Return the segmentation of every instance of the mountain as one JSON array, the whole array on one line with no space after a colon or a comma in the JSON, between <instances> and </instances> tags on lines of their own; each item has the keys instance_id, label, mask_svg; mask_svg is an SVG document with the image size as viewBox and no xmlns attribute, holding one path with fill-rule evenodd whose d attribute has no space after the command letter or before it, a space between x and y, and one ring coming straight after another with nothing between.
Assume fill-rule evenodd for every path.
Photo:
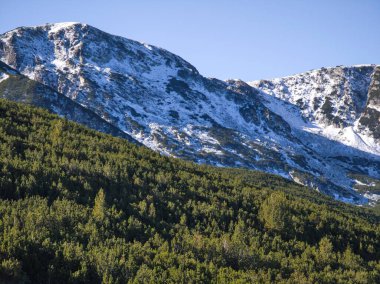
<instances>
[{"instance_id":1,"label":"mountain","mask_svg":"<svg viewBox=\"0 0 380 284\"><path fill-rule=\"evenodd\" d=\"M85 24L75 23L61 23L34 27L22 27L0 35L0 60L15 69L29 79L44 85L90 111L106 122L152 149L164 154L197 162L226 167L241 167L273 173L309 186L343 201L361 204L377 200L380 183L380 162L378 136L378 117L377 66L364 66L324 69L282 79L248 83L238 80L223 81L204 77L190 64L178 56L160 48L109 34Z\"/></svg>"},{"instance_id":2,"label":"mountain","mask_svg":"<svg viewBox=\"0 0 380 284\"><path fill-rule=\"evenodd\" d=\"M212 167L163 156L145 147L139 147L125 140L106 135L61 118L42 109L0 99L0 283L380 283L380 223L380 216L371 209L345 204L278 176L249 170Z\"/></svg>"}]
</instances>

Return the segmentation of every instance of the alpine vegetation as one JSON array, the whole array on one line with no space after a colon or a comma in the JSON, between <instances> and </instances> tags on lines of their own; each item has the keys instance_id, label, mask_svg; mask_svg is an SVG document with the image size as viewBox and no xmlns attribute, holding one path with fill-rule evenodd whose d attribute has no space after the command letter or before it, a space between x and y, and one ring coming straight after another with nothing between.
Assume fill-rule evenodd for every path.
<instances>
[{"instance_id":1,"label":"alpine vegetation","mask_svg":"<svg viewBox=\"0 0 380 284\"><path fill-rule=\"evenodd\" d=\"M0 99L0 282L5 283L380 283L380 218L372 210L339 202L320 193L275 175L250 170L212 167L163 156L145 147L137 146L124 139L101 133L61 118L42 109Z\"/></svg>"}]
</instances>

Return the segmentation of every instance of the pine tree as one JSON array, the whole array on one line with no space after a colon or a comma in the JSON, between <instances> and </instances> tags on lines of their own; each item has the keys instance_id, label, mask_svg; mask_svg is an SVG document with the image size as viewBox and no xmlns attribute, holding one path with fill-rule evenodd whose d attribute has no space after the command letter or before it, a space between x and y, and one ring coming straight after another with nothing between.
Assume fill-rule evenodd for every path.
<instances>
[{"instance_id":1,"label":"pine tree","mask_svg":"<svg viewBox=\"0 0 380 284\"><path fill-rule=\"evenodd\" d=\"M106 213L106 203L104 190L101 188L96 195L93 209L92 213L94 218L99 221L101 221L105 219Z\"/></svg>"},{"instance_id":2,"label":"pine tree","mask_svg":"<svg viewBox=\"0 0 380 284\"><path fill-rule=\"evenodd\" d=\"M264 201L260 209L259 216L260 220L264 223L264 225L267 229L276 231L280 232L289 233L292 228L291 220L290 203L286 196L283 192L274 192Z\"/></svg>"}]
</instances>

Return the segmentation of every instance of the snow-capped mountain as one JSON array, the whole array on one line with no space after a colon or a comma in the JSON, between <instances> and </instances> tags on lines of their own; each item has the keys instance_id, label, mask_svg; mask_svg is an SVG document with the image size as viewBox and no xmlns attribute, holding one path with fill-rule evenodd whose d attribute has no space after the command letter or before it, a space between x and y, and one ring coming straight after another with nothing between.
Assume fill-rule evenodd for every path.
<instances>
[{"instance_id":1,"label":"snow-capped mountain","mask_svg":"<svg viewBox=\"0 0 380 284\"><path fill-rule=\"evenodd\" d=\"M201 76L196 68L178 56L157 47L108 34L88 25L76 23L62 23L35 27L24 27L13 30L0 36L0 60L25 76L68 98L141 143L161 153L212 165L251 168L277 174L315 188L339 199L355 203L366 203L368 197L373 199L378 196L367 192L380 179L379 116L378 66L341 67L317 70L287 78L247 83L237 80L222 81ZM13 75L3 72L0 83L0 88ZM59 108L53 108L54 112L65 115ZM359 183L361 192L355 190Z\"/></svg>"},{"instance_id":2,"label":"snow-capped mountain","mask_svg":"<svg viewBox=\"0 0 380 284\"><path fill-rule=\"evenodd\" d=\"M266 105L276 112L276 102L289 103L296 108L299 115L295 118L293 110L279 106L282 112L290 110L290 113L283 113L283 117L296 128L300 128L337 141L360 150L380 155L380 132L379 113L380 92L379 87L380 81L380 66L372 65L363 65L359 66L347 67L324 68L292 76L270 80L262 80L250 82L249 84L278 99L271 100Z\"/></svg>"}]
</instances>

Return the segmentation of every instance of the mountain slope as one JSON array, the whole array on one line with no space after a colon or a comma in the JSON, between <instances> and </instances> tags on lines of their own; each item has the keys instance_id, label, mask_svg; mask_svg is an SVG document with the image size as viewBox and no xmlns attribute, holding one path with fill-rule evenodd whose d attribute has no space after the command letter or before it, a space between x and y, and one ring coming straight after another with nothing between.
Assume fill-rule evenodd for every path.
<instances>
[{"instance_id":1,"label":"mountain slope","mask_svg":"<svg viewBox=\"0 0 380 284\"><path fill-rule=\"evenodd\" d=\"M209 167L162 156L145 147L139 147L127 141L97 132L60 118L44 110L0 99L0 282L7 283L252 283L378 283L380 279L380 236L379 217L367 209L344 204L277 176L254 171Z\"/></svg>"},{"instance_id":2,"label":"mountain slope","mask_svg":"<svg viewBox=\"0 0 380 284\"><path fill-rule=\"evenodd\" d=\"M241 81L233 80L225 82L202 77L194 67L179 57L163 49L105 33L93 27L77 23L63 23L34 27L24 27L13 30L0 36L0 59L17 70L22 74L63 94L145 145L164 154L212 165L256 169L280 175L315 188L339 199L355 203L367 203L367 198L354 190L355 182L353 175L376 180L380 179L380 160L375 146L369 150L349 144L345 145L328 137L295 127L294 121L287 121L282 101L274 107L266 102L274 97ZM373 117L371 112L364 117ZM294 116L298 113L295 107Z\"/></svg>"},{"instance_id":3,"label":"mountain slope","mask_svg":"<svg viewBox=\"0 0 380 284\"><path fill-rule=\"evenodd\" d=\"M63 95L58 93L51 88L33 80L29 79L11 67L0 61L0 98L7 99L32 105L45 108L68 119L85 125L89 127L115 136L124 138L130 141L137 143L138 142L111 124L102 119L94 113L69 99Z\"/></svg>"}]
</instances>

